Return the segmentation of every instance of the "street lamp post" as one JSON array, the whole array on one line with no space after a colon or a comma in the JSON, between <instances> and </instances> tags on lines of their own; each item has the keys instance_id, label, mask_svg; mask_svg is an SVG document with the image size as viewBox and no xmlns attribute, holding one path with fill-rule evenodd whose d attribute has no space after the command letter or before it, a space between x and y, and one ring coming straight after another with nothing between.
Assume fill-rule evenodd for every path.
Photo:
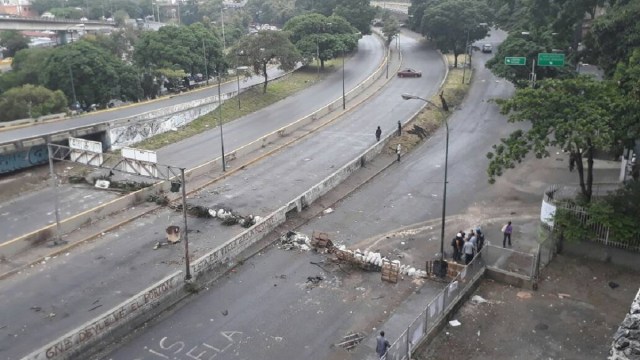
<instances>
[{"instance_id":1,"label":"street lamp post","mask_svg":"<svg viewBox=\"0 0 640 360\"><path fill-rule=\"evenodd\" d=\"M226 43L225 32L224 17L224 13L225 7L222 7L221 10L221 20L222 30L223 48L223 54L226 53Z\"/></svg>"},{"instance_id":2,"label":"street lamp post","mask_svg":"<svg viewBox=\"0 0 640 360\"><path fill-rule=\"evenodd\" d=\"M77 103L77 99L75 89L74 83L72 70L70 65L68 62L68 67L71 85L73 100L73 106L75 107Z\"/></svg>"},{"instance_id":3,"label":"street lamp post","mask_svg":"<svg viewBox=\"0 0 640 360\"><path fill-rule=\"evenodd\" d=\"M218 82L217 86L218 94L218 98L219 120L220 133L221 149L221 156L222 162L223 172L226 172L226 166L223 135L223 130L222 125L223 127L222 114L222 110L221 87L221 79L220 72L218 69Z\"/></svg>"},{"instance_id":4,"label":"street lamp post","mask_svg":"<svg viewBox=\"0 0 640 360\"><path fill-rule=\"evenodd\" d=\"M439 260L436 266L434 266L434 272L440 277L446 276L447 270L447 264L444 260L444 245L445 227L446 207L446 203L448 172L448 159L449 137L449 129L446 114L448 107L442 94L439 95L442 103L442 107L437 106L436 104L429 100L418 96L407 94L403 94L401 95L404 100L409 100L413 99L420 100L438 109L441 112L443 123L444 121L446 132L445 159L444 174L443 199L442 204L441 235L441 239Z\"/></svg>"},{"instance_id":5,"label":"street lamp post","mask_svg":"<svg viewBox=\"0 0 640 360\"><path fill-rule=\"evenodd\" d=\"M342 100L343 110L347 109L346 108L346 104L345 87L345 54L344 47L342 47Z\"/></svg>"},{"instance_id":6,"label":"street lamp post","mask_svg":"<svg viewBox=\"0 0 640 360\"><path fill-rule=\"evenodd\" d=\"M206 85L208 86L209 84L208 68L207 64L207 60L205 44L205 40L203 37L202 41L203 53L203 59L204 61Z\"/></svg>"}]
</instances>

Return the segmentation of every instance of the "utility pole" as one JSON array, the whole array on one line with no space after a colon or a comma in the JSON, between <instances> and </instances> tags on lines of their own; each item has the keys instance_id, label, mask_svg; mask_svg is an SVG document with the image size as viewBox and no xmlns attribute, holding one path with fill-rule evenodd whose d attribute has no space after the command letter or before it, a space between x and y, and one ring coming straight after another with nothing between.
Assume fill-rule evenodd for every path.
<instances>
[{"instance_id":1,"label":"utility pole","mask_svg":"<svg viewBox=\"0 0 640 360\"><path fill-rule=\"evenodd\" d=\"M76 106L77 102L76 94L75 89L74 83L72 70L70 64L68 64L67 63L70 77L72 91L73 101L73 106Z\"/></svg>"},{"instance_id":2,"label":"utility pole","mask_svg":"<svg viewBox=\"0 0 640 360\"><path fill-rule=\"evenodd\" d=\"M186 188L185 173L185 168L180 168L181 173L182 191L183 229L183 234L185 242L185 257L186 273L185 280L190 280L191 278L190 268L189 249L188 239L187 218Z\"/></svg>"},{"instance_id":3,"label":"utility pole","mask_svg":"<svg viewBox=\"0 0 640 360\"><path fill-rule=\"evenodd\" d=\"M220 71L218 70L218 98L219 120L220 133L221 149L221 155L223 171L224 173L226 170L226 166L223 135L223 129L222 112L221 89L221 82Z\"/></svg>"},{"instance_id":4,"label":"utility pole","mask_svg":"<svg viewBox=\"0 0 640 360\"><path fill-rule=\"evenodd\" d=\"M204 38L202 39L203 55L205 71L206 84L208 87L209 83L209 78L208 73L207 60L205 44L205 40Z\"/></svg>"},{"instance_id":5,"label":"utility pole","mask_svg":"<svg viewBox=\"0 0 640 360\"><path fill-rule=\"evenodd\" d=\"M49 168L50 170L51 186L54 193L55 218L56 224L56 236L53 242L54 245L59 245L64 244L61 238L61 230L59 209L60 205L59 203L58 186L58 179L56 174L54 170L52 153L53 155L53 148L49 144L47 148L48 152Z\"/></svg>"}]
</instances>

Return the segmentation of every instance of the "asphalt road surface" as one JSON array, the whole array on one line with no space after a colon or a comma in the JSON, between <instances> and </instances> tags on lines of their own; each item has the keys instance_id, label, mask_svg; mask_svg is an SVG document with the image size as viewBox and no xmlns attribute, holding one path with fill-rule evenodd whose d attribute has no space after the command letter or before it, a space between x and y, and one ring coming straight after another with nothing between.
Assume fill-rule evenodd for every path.
<instances>
[{"instance_id":1,"label":"asphalt road surface","mask_svg":"<svg viewBox=\"0 0 640 360\"><path fill-rule=\"evenodd\" d=\"M15 359L117 304L173 271L183 268L181 247L166 247L153 251L153 245L164 238L164 228L170 224L180 224L180 214L169 210L161 210L104 235L95 241L10 278L1 283L0 300L5 310L0 315L0 324L7 324L0 341L0 358ZM230 177L223 183L204 190L190 198L189 202L203 202L210 206L223 202L237 211L264 215L318 182L374 143L374 130L379 124L387 131L393 131L400 116L405 119L422 107L419 103L402 101L399 94L406 92L421 93L426 96L435 92L444 74L444 66L439 54L406 37L403 48L407 65L423 71L424 75L421 79L393 79L388 85L362 106L349 112L345 118L268 159ZM226 227L213 220L189 218L190 244L196 257L222 243L241 231L241 227Z\"/></svg>"},{"instance_id":2,"label":"asphalt road surface","mask_svg":"<svg viewBox=\"0 0 640 360\"><path fill-rule=\"evenodd\" d=\"M368 276L363 273L348 276L333 272L323 272L309 262L321 262L321 255L310 253L286 252L275 247L271 247L220 281L212 288L159 322L144 329L142 333L105 358L112 359L172 359L209 358L214 355L216 359L349 359L348 354L333 345L350 331L373 332L371 324L377 324L388 316L388 308L376 301L388 297L383 303L395 302L395 285L381 283L378 276ZM312 220L297 230L310 235L313 230L329 231L337 243L353 246L362 240L440 216L445 144L445 133L443 127L431 138L403 159L350 196L337 203L333 213ZM488 201L501 190L487 184L485 154L491 146L513 129L499 113L496 105L486 101L492 98L509 96L513 91L511 84L493 77L483 66L490 55L477 53L474 59L476 68L475 81L465 103L450 118L449 192L447 202L449 215L461 213L483 201ZM319 273L325 275L324 286L309 286L309 278ZM393 123L407 115L394 112L387 121ZM498 42L505 37L503 33L497 33L486 41ZM432 248L437 248L437 231L433 238L418 240L431 242ZM426 245L416 242L417 251ZM358 294L366 291L366 300ZM458 230L449 229L450 236Z\"/></svg>"},{"instance_id":3,"label":"asphalt road surface","mask_svg":"<svg viewBox=\"0 0 640 360\"><path fill-rule=\"evenodd\" d=\"M259 138L316 110L340 97L342 93L342 71L331 75L324 81L256 113L250 114L230 123L224 125L224 134L225 148L227 153ZM0 225L4 230L0 235L0 244L55 222L53 192L52 188L46 188L12 200L9 204L0 204ZM191 168L220 156L221 150L218 127L190 138L167 146L158 151L159 163ZM359 49L349 61L345 63L345 87L347 92L366 79L380 64L385 53L377 39L372 36L364 36L359 43ZM91 187L82 187L82 191L70 190L71 185L62 185L60 189L60 208L61 220L69 217L117 197L113 192L91 191ZM116 110L118 111L143 111L137 108ZM205 96L190 93L183 96ZM24 221L26 213L30 221ZM95 114L98 118L105 114ZM185 97L180 101L188 101Z\"/></svg>"}]
</instances>

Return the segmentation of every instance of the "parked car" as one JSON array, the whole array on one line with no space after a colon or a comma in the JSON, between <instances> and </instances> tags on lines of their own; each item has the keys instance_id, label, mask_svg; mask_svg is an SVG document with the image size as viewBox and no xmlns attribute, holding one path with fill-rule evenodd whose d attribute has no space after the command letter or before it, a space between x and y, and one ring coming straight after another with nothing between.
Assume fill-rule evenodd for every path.
<instances>
[{"instance_id":1,"label":"parked car","mask_svg":"<svg viewBox=\"0 0 640 360\"><path fill-rule=\"evenodd\" d=\"M484 53L492 53L492 44L487 44L489 43L482 45L482 50L480 50Z\"/></svg>"},{"instance_id":2,"label":"parked car","mask_svg":"<svg viewBox=\"0 0 640 360\"><path fill-rule=\"evenodd\" d=\"M421 72L410 68L408 68L398 71L397 76L402 78L403 77L421 77L422 75L422 73Z\"/></svg>"}]
</instances>

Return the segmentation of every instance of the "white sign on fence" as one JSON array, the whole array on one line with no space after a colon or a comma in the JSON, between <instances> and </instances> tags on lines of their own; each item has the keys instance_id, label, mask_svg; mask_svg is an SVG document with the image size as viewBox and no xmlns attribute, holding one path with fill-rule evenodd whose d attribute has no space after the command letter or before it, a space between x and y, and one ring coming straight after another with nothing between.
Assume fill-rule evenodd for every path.
<instances>
[{"instance_id":1,"label":"white sign on fence","mask_svg":"<svg viewBox=\"0 0 640 360\"><path fill-rule=\"evenodd\" d=\"M89 165L99 166L103 163L102 152L102 143L97 141L92 141L79 138L69 137L69 146L71 149L70 157L72 161Z\"/></svg>"},{"instance_id":2,"label":"white sign on fence","mask_svg":"<svg viewBox=\"0 0 640 360\"><path fill-rule=\"evenodd\" d=\"M554 223L553 224L553 220L556 210L556 206L553 204L548 202L543 199L541 207L540 219L541 221L549 226L553 227Z\"/></svg>"},{"instance_id":3,"label":"white sign on fence","mask_svg":"<svg viewBox=\"0 0 640 360\"><path fill-rule=\"evenodd\" d=\"M124 158L134 160L125 162L122 167L123 171L134 174L138 174L146 176L158 177L157 169L155 165L157 162L157 156L155 151L144 150L132 148L123 147L121 153Z\"/></svg>"},{"instance_id":4,"label":"white sign on fence","mask_svg":"<svg viewBox=\"0 0 640 360\"><path fill-rule=\"evenodd\" d=\"M121 153L124 158L125 158L152 163L157 163L157 155L155 151L144 150L132 148L124 147Z\"/></svg>"}]
</instances>

